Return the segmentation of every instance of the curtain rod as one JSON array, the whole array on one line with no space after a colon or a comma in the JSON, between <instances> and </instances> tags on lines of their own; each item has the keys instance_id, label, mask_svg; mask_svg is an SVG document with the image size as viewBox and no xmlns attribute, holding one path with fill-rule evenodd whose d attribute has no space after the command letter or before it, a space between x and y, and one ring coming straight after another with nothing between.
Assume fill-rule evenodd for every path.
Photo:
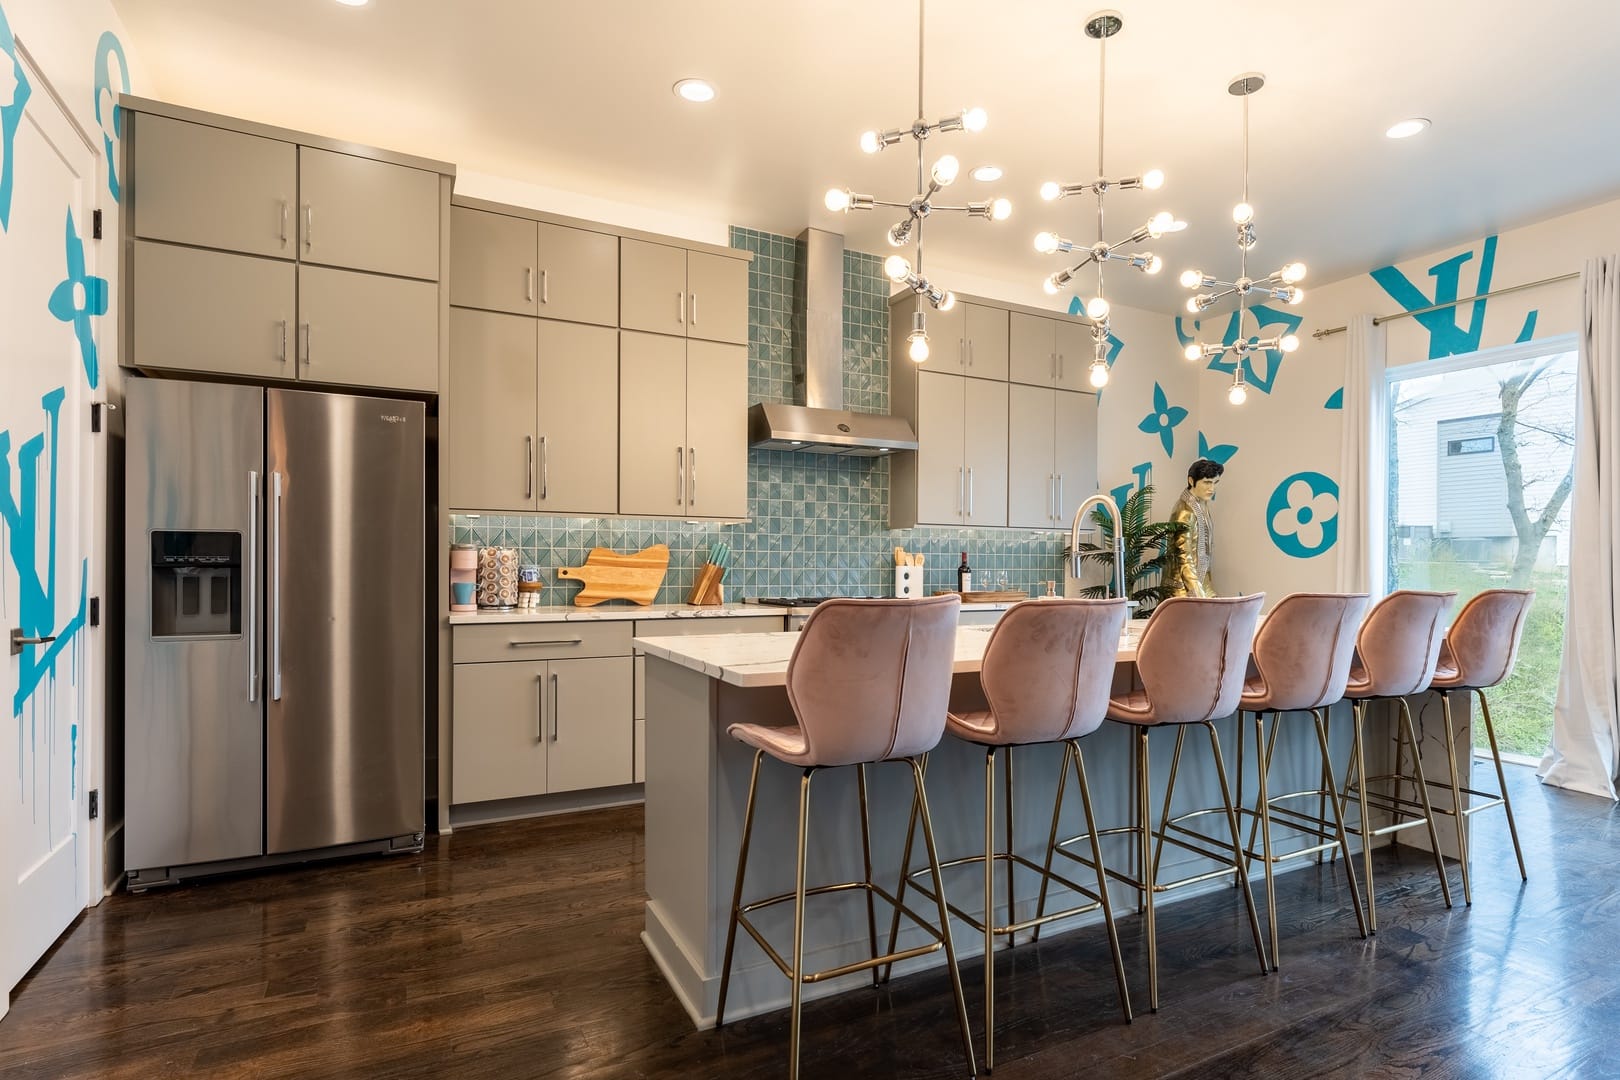
<instances>
[{"instance_id":1,"label":"curtain rod","mask_svg":"<svg viewBox=\"0 0 1620 1080\"><path fill-rule=\"evenodd\" d=\"M1580 278L1580 271L1565 274L1502 288L1449 302L1374 318L1373 325L1380 325L1387 322L1449 308L1502 295ZM1347 331L1347 326L1320 329L1311 334L1315 340Z\"/></svg>"}]
</instances>

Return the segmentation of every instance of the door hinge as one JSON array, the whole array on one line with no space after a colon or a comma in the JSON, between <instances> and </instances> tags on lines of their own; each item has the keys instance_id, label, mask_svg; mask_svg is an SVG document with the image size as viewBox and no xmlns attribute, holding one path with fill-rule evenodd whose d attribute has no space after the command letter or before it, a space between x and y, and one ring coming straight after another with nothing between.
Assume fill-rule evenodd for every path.
<instances>
[{"instance_id":1,"label":"door hinge","mask_svg":"<svg viewBox=\"0 0 1620 1080\"><path fill-rule=\"evenodd\" d=\"M99 789L92 789L88 794L88 804L89 820L96 820L99 816Z\"/></svg>"},{"instance_id":2,"label":"door hinge","mask_svg":"<svg viewBox=\"0 0 1620 1080\"><path fill-rule=\"evenodd\" d=\"M100 433L102 429L102 406L100 402L91 403L91 433Z\"/></svg>"},{"instance_id":3,"label":"door hinge","mask_svg":"<svg viewBox=\"0 0 1620 1080\"><path fill-rule=\"evenodd\" d=\"M99 597L93 597L89 599L89 606L88 619L90 627L96 627L100 625L101 617L101 602Z\"/></svg>"},{"instance_id":4,"label":"door hinge","mask_svg":"<svg viewBox=\"0 0 1620 1080\"><path fill-rule=\"evenodd\" d=\"M101 239L103 235L103 211L100 209L94 209L92 217L92 239Z\"/></svg>"}]
</instances>

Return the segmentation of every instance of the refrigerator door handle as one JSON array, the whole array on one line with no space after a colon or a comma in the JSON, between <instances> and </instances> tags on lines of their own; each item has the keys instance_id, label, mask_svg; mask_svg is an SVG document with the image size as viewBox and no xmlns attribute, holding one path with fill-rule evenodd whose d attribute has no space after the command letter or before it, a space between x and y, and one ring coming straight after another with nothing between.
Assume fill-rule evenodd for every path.
<instances>
[{"instance_id":1,"label":"refrigerator door handle","mask_svg":"<svg viewBox=\"0 0 1620 1080\"><path fill-rule=\"evenodd\" d=\"M248 474L249 478L249 518L247 564L247 636L249 665L248 670L248 699L250 703L257 701L258 680L256 618L258 517L259 513L259 474L251 469Z\"/></svg>"},{"instance_id":2,"label":"refrigerator door handle","mask_svg":"<svg viewBox=\"0 0 1620 1080\"><path fill-rule=\"evenodd\" d=\"M280 701L282 697L282 626L281 581L281 528L282 474L273 471L269 546L270 564L269 598L271 617L270 639L271 651L271 699Z\"/></svg>"}]
</instances>

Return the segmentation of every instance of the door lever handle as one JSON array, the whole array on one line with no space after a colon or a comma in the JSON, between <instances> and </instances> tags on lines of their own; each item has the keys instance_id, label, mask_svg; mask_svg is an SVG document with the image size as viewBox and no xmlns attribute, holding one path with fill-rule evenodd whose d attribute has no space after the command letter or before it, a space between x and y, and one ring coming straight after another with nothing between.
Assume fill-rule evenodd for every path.
<instances>
[{"instance_id":1,"label":"door lever handle","mask_svg":"<svg viewBox=\"0 0 1620 1080\"><path fill-rule=\"evenodd\" d=\"M24 646L46 644L56 641L56 635L24 636L22 628L13 628L10 633L10 655L20 655Z\"/></svg>"}]
</instances>

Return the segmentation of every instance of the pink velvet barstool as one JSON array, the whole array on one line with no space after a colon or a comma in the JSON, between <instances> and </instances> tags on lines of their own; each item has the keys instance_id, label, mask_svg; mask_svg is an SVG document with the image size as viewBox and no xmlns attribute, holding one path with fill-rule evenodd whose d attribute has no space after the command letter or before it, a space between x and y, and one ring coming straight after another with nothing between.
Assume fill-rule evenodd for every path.
<instances>
[{"instance_id":1,"label":"pink velvet barstool","mask_svg":"<svg viewBox=\"0 0 1620 1080\"><path fill-rule=\"evenodd\" d=\"M1347 687L1357 629L1368 600L1367 593L1294 593L1283 597L1262 622L1254 640L1250 674L1245 683L1239 714L1239 783L1241 791L1242 751L1242 712L1254 712L1257 755L1258 796L1255 809L1262 844L1255 852L1252 828L1247 856L1263 860L1267 901L1270 954L1273 970L1279 966L1279 935L1274 876L1275 863L1332 848L1343 857L1353 909L1362 938L1368 933L1348 848L1342 809L1333 789L1333 772L1326 723L1326 708L1342 699ZM1269 794L1269 773L1283 716L1289 713L1308 713L1314 721L1321 766L1321 787L1306 791ZM1281 815L1277 825L1321 842L1277 854L1272 841L1273 814ZM1320 800L1315 817L1286 804L1310 796ZM1269 739L1265 733L1264 716L1274 714ZM1326 818L1326 806L1332 807L1332 821Z\"/></svg>"},{"instance_id":2,"label":"pink velvet barstool","mask_svg":"<svg viewBox=\"0 0 1620 1080\"><path fill-rule=\"evenodd\" d=\"M1062 852L1094 870L1095 887L1084 886L1051 871L1065 786L1072 762L1088 829L1094 829L1089 787L1079 741L1103 724L1127 606L1126 600L1031 600L1011 607L992 629L983 657L980 679L988 709L948 715L946 732L985 750L984 799L984 854L944 861L942 868L983 864L983 889L974 899L983 902L985 915L980 918L951 903L949 911L984 935L985 1068L994 1068L994 938L1006 935L1011 945L1017 931L1035 930L1049 922L1101 910L1111 948L1120 1003L1127 1023L1132 1018L1129 997L1100 848L1093 832L1090 858ZM1016 853L1013 832L1013 748L1061 741L1065 747L1044 866ZM1019 865L1041 876L1036 916L1020 921L1015 914L1014 873ZM1006 850L997 852L994 819L995 760L999 749L1006 752ZM1090 901L1055 912L1044 911L1048 884L1053 880ZM994 873L997 862L1007 866L1007 923L996 926ZM889 950L893 952L898 919L891 928ZM908 878L903 876L898 896L903 898Z\"/></svg>"},{"instance_id":3,"label":"pink velvet barstool","mask_svg":"<svg viewBox=\"0 0 1620 1080\"><path fill-rule=\"evenodd\" d=\"M1103 833L1132 832L1138 842L1140 874L1136 880L1111 869L1108 875L1139 890L1148 946L1148 991L1150 1010L1158 1010L1158 973L1154 893L1231 872L1240 881L1261 974L1269 972L1256 908L1247 876L1241 835L1214 722L1234 713L1239 705L1252 644L1264 594L1232 598L1175 597L1160 602L1149 619L1139 642L1136 661L1141 687L1109 699L1108 719L1130 726L1136 734L1136 824ZM1214 849L1214 840L1170 821L1170 809L1178 771L1173 766L1166 790L1157 851L1152 842L1148 737L1152 728L1171 724L1177 728L1176 761L1180 754L1187 725L1204 725L1208 734L1231 840L1230 853ZM1166 841L1222 864L1222 869L1170 883L1157 881L1158 852Z\"/></svg>"},{"instance_id":4,"label":"pink velvet barstool","mask_svg":"<svg viewBox=\"0 0 1620 1080\"><path fill-rule=\"evenodd\" d=\"M960 600L955 595L919 600L830 600L819 605L806 622L788 666L786 692L797 725L731 724L727 734L755 749L716 1010L716 1027L722 1027L737 930L740 924L791 982L789 1078L798 1077L802 985L863 970L876 968L944 948L970 1077L976 1068L924 787L921 759L942 738L949 701ZM937 903L937 928L872 881L865 766L889 761L909 764ZM742 900L761 763L766 755L802 770L799 792L795 891L743 905ZM805 882L811 784L819 770L857 765L865 880L808 887ZM865 892L872 958L817 973L803 971L806 897L858 889ZM897 953L878 955L873 896L904 912L932 941ZM789 901L794 905L792 957L785 960L748 918L750 911Z\"/></svg>"},{"instance_id":5,"label":"pink velvet barstool","mask_svg":"<svg viewBox=\"0 0 1620 1080\"><path fill-rule=\"evenodd\" d=\"M1431 688L1440 692L1445 725L1453 809L1437 808L1435 812L1453 815L1456 824L1465 903L1471 904L1470 859L1465 818L1474 813L1499 806L1504 809L1522 880L1528 879L1516 828L1499 750L1484 690L1501 684L1512 673L1534 590L1495 589L1481 592L1466 603L1443 639ZM1460 783L1451 710L1451 694L1476 692L1499 784L1498 793L1478 791ZM1462 807L1462 795L1485 800Z\"/></svg>"},{"instance_id":6,"label":"pink velvet barstool","mask_svg":"<svg viewBox=\"0 0 1620 1080\"><path fill-rule=\"evenodd\" d=\"M1346 829L1360 837L1363 857L1368 930L1377 932L1371 844L1376 837L1424 824L1427 829L1446 908L1452 903L1412 718L1406 697L1428 691L1434 676L1444 631L1443 617L1458 593L1454 591L1397 590L1375 605L1361 626L1345 695L1353 704L1353 748L1340 801L1347 806L1353 792L1360 812L1355 827ZM1398 707L1395 763L1392 773L1367 777L1363 730L1368 704L1378 700L1394 700ZM1390 815L1390 824L1374 828L1369 812L1370 806ZM1411 741L1414 774L1403 773L1404 747ZM1419 797L1416 803L1400 795L1406 782L1414 785ZM1390 781L1392 793L1369 792L1370 784Z\"/></svg>"}]
</instances>

